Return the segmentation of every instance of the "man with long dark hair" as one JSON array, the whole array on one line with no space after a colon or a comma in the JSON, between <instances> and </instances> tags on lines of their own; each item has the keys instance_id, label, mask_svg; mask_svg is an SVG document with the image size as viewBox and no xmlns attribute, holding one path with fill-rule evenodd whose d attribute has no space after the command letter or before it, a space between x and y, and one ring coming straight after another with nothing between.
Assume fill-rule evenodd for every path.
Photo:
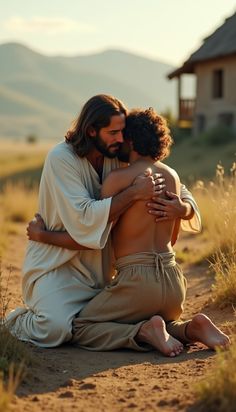
<instances>
[{"instance_id":1,"label":"man with long dark hair","mask_svg":"<svg viewBox=\"0 0 236 412\"><path fill-rule=\"evenodd\" d=\"M22 287L24 301L27 307L17 309L9 314L8 319L12 333L22 340L29 341L39 346L46 347L56 346L72 339L72 322L76 314L110 281L113 274L112 267L112 250L109 236L113 222L136 201L153 199L160 194L164 188L163 179L157 174L146 174L138 177L118 194L108 198L100 199L101 184L111 171L121 166L117 156L123 143L123 130L125 126L125 118L127 111L123 103L111 96L99 95L90 99L84 106L78 118L66 135L66 142L60 143L50 151L45 162L40 184L39 197L39 211L45 222L47 229L58 232L55 240L47 241L47 231L41 232L42 237L37 237L38 242L29 242L24 263ZM198 229L198 212L193 199L186 191L182 190L182 195L189 203L180 201L175 202L174 213L190 222L194 230ZM166 211L160 211L165 218ZM195 215L192 206L196 211Z\"/></svg>"}]
</instances>

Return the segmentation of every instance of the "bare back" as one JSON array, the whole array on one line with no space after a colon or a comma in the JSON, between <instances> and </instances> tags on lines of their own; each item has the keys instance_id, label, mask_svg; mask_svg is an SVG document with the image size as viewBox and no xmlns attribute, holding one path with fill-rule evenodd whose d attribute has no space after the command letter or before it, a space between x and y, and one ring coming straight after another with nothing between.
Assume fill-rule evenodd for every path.
<instances>
[{"instance_id":1,"label":"bare back","mask_svg":"<svg viewBox=\"0 0 236 412\"><path fill-rule=\"evenodd\" d=\"M128 210L121 215L113 230L113 245L116 258L139 252L164 252L171 251L171 239L174 226L176 220L171 220L160 222L156 222L154 216L148 213L147 201L136 201ZM178 176L175 171L159 161L155 163L140 159L127 168L119 170L114 172L114 186L119 178L119 186L124 182L125 186L131 184L137 176L143 174L150 167L153 173L161 173L165 179L166 189L179 195L180 193L180 184Z\"/></svg>"}]
</instances>

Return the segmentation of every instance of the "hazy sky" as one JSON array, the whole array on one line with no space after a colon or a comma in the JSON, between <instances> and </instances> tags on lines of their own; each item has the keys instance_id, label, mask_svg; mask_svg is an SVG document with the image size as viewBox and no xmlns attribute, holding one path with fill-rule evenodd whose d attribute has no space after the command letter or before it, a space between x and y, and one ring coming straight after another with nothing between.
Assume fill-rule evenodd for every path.
<instances>
[{"instance_id":1,"label":"hazy sky","mask_svg":"<svg viewBox=\"0 0 236 412\"><path fill-rule=\"evenodd\" d=\"M176 65L180 65L194 50L200 46L203 39L224 22L225 18L236 12L236 0L230 0L39 0L0 0L0 42L13 41L21 42L41 52L48 54L62 54L66 55L85 54L111 48L117 48L130 51Z\"/></svg>"}]
</instances>

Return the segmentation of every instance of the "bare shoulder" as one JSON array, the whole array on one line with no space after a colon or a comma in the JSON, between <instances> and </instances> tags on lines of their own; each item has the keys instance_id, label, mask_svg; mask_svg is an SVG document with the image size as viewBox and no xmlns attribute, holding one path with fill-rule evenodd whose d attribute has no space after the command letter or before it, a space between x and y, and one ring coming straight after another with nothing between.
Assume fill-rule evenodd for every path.
<instances>
[{"instance_id":1,"label":"bare shoulder","mask_svg":"<svg viewBox=\"0 0 236 412\"><path fill-rule=\"evenodd\" d=\"M165 183L167 188L167 190L171 191L176 192L178 193L180 189L180 179L178 174L176 171L176 170L161 162L157 162L155 165L157 169L158 172L162 174L165 179Z\"/></svg>"}]
</instances>

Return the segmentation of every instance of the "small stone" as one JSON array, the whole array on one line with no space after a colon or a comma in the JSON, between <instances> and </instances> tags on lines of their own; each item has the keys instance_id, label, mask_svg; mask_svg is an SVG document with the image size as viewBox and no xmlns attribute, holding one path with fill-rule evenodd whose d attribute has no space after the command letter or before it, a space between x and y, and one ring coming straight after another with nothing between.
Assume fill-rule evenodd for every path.
<instances>
[{"instance_id":1,"label":"small stone","mask_svg":"<svg viewBox=\"0 0 236 412\"><path fill-rule=\"evenodd\" d=\"M136 408L137 406L137 404L132 402L133 403L128 404L128 406L126 407L131 408Z\"/></svg>"},{"instance_id":2,"label":"small stone","mask_svg":"<svg viewBox=\"0 0 236 412\"><path fill-rule=\"evenodd\" d=\"M164 406L168 405L168 402L165 400L163 399L159 401L157 405L161 407Z\"/></svg>"},{"instance_id":3,"label":"small stone","mask_svg":"<svg viewBox=\"0 0 236 412\"><path fill-rule=\"evenodd\" d=\"M81 385L79 389L81 390L94 389L96 388L96 384L90 383L83 383L85 384Z\"/></svg>"},{"instance_id":4,"label":"small stone","mask_svg":"<svg viewBox=\"0 0 236 412\"><path fill-rule=\"evenodd\" d=\"M73 392L71 391L67 391L62 393L59 395L59 398L73 398L74 396Z\"/></svg>"},{"instance_id":5,"label":"small stone","mask_svg":"<svg viewBox=\"0 0 236 412\"><path fill-rule=\"evenodd\" d=\"M160 386L156 385L154 385L152 389L155 390L160 390Z\"/></svg>"}]
</instances>

